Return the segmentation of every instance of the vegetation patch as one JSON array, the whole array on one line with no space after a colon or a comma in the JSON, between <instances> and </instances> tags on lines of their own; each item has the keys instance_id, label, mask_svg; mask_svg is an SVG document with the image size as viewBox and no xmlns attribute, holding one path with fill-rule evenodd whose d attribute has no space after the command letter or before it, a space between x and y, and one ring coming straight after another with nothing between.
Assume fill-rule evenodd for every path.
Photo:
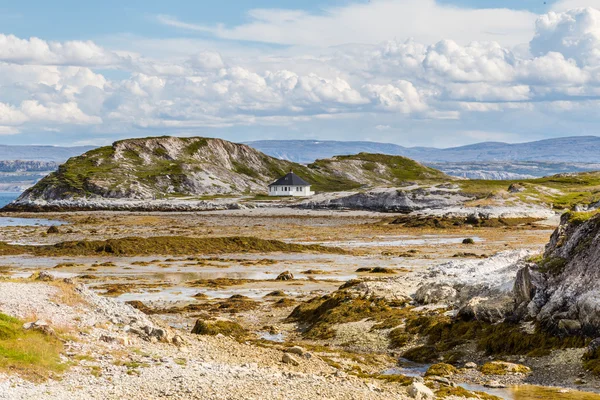
<instances>
[{"instance_id":1,"label":"vegetation patch","mask_svg":"<svg viewBox=\"0 0 600 400\"><path fill-rule=\"evenodd\" d=\"M485 375L496 375L519 374L527 374L531 372L530 368L523 365L504 362L498 361L492 361L484 364L480 369L481 373Z\"/></svg>"},{"instance_id":2,"label":"vegetation patch","mask_svg":"<svg viewBox=\"0 0 600 400\"><path fill-rule=\"evenodd\" d=\"M244 328L239 324L237 322L225 320L210 321L206 320L198 319L195 324L192 330L192 334L216 336L216 335L220 334L238 339L243 339L249 336L249 331Z\"/></svg>"},{"instance_id":3,"label":"vegetation patch","mask_svg":"<svg viewBox=\"0 0 600 400\"><path fill-rule=\"evenodd\" d=\"M469 341L475 341L478 350L484 351L486 355L525 355L535 357L549 354L553 349L578 348L584 347L588 340L582 337L577 336L557 337L543 330L539 327L531 334L523 331L520 325L506 322L494 325L477 321L470 321L454 320L442 315L431 315L429 316L421 316L407 320L406 327L407 332L427 336L427 342L426 346L438 353L450 351L456 347ZM405 354L404 356L410 360L417 361L411 358ZM419 356L422 354L416 351L415 355Z\"/></svg>"},{"instance_id":4,"label":"vegetation patch","mask_svg":"<svg viewBox=\"0 0 600 400\"><path fill-rule=\"evenodd\" d=\"M568 262L568 260L564 258L560 257L548 257L543 259L538 263L539 271L544 273L548 273L555 276L561 274L566 266Z\"/></svg>"},{"instance_id":5,"label":"vegetation patch","mask_svg":"<svg viewBox=\"0 0 600 400\"><path fill-rule=\"evenodd\" d=\"M489 228L500 228L526 226L530 228L540 219L530 218L489 218L467 217L463 218L453 217L440 217L426 216L422 217L404 216L400 216L388 222L392 225L396 225L407 228L453 229L460 229L468 226L472 227Z\"/></svg>"},{"instance_id":6,"label":"vegetation patch","mask_svg":"<svg viewBox=\"0 0 600 400\"><path fill-rule=\"evenodd\" d=\"M63 350L63 342L55 336L32 330L23 330L23 321L16 318L0 313L0 372L16 373L22 377L34 381L41 381L52 377L56 377L67 369L67 365L61 362L60 354Z\"/></svg>"},{"instance_id":7,"label":"vegetation patch","mask_svg":"<svg viewBox=\"0 0 600 400\"><path fill-rule=\"evenodd\" d=\"M315 252L335 254L341 254L346 252L338 248L316 245L304 245L284 242L276 240L266 240L253 237L228 237L202 238L175 236L160 236L148 238L136 237L123 238L95 241L86 240L62 242L57 244L37 246L8 244L0 241L0 256L9 255L30 254L38 256L133 256L156 255L178 255L257 252Z\"/></svg>"},{"instance_id":8,"label":"vegetation patch","mask_svg":"<svg viewBox=\"0 0 600 400\"><path fill-rule=\"evenodd\" d=\"M459 386L443 386L435 392L436 398L442 399L449 398L471 398L485 400L502 400L501 398L493 395L488 394L484 392L474 391L469 391Z\"/></svg>"},{"instance_id":9,"label":"vegetation patch","mask_svg":"<svg viewBox=\"0 0 600 400\"><path fill-rule=\"evenodd\" d=\"M437 363L428 368L424 376L437 376L444 377L451 376L458 373L458 369L451 365L446 363Z\"/></svg>"},{"instance_id":10,"label":"vegetation patch","mask_svg":"<svg viewBox=\"0 0 600 400\"><path fill-rule=\"evenodd\" d=\"M314 339L327 339L335 336L334 326L338 324L368 320L372 320L379 323L373 327L377 329L383 329L396 327L403 321L410 312L410 307L394 307L384 299L366 296L356 296L344 291L340 291L330 295L314 298L297 306L287 318L287 322L297 322L302 326L304 337Z\"/></svg>"}]
</instances>

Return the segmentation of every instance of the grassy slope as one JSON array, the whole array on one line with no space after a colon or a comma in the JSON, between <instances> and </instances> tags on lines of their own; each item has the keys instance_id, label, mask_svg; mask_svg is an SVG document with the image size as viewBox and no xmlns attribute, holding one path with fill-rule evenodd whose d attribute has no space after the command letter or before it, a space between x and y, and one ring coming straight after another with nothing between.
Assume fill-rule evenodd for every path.
<instances>
[{"instance_id":1,"label":"grassy slope","mask_svg":"<svg viewBox=\"0 0 600 400\"><path fill-rule=\"evenodd\" d=\"M372 178L377 179L383 178L393 183L399 183L409 181L432 181L449 180L453 179L440 171L432 168L427 167L411 159L405 157L380 154L362 153L354 155L337 156L331 159L319 160L308 166L314 169L320 170L328 174L335 174L337 169L341 165L345 163L353 163L360 166L360 168L365 175L373 174ZM383 166L385 172L382 174L376 171L379 166Z\"/></svg>"},{"instance_id":2,"label":"grassy slope","mask_svg":"<svg viewBox=\"0 0 600 400\"><path fill-rule=\"evenodd\" d=\"M480 199L506 193L508 188L512 184L519 184L526 190L522 192L509 194L526 203L537 203L552 204L554 208L559 209L570 208L577 204L588 204L600 201L600 172L587 172L567 175L563 174L554 176L525 180L500 181L482 180L467 180L458 182L463 192L474 196Z\"/></svg>"}]
</instances>

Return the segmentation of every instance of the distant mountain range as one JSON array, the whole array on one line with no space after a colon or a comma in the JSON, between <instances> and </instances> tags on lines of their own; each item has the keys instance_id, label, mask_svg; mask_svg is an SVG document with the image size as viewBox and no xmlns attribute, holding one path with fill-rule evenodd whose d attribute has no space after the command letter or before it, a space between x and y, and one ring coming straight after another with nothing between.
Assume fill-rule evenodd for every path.
<instances>
[{"instance_id":1,"label":"distant mountain range","mask_svg":"<svg viewBox=\"0 0 600 400\"><path fill-rule=\"evenodd\" d=\"M355 154L362 152L387 154L404 156L422 162L492 162L525 161L579 163L598 163L600 159L600 137L594 136L575 136L571 137L549 139L525 143L512 144L499 142L484 142L471 145L441 149L430 147L405 147L393 144L372 142L356 141L349 142L343 141L287 140L271 140L247 142L245 143L273 157L301 163L310 163L317 159L327 158L334 155Z\"/></svg>"},{"instance_id":2,"label":"distant mountain range","mask_svg":"<svg viewBox=\"0 0 600 400\"><path fill-rule=\"evenodd\" d=\"M24 145L0 145L0 161L10 160L33 161L39 161L56 162L61 163L74 156L80 155L94 148L93 146L81 146L69 147L47 146Z\"/></svg>"}]
</instances>

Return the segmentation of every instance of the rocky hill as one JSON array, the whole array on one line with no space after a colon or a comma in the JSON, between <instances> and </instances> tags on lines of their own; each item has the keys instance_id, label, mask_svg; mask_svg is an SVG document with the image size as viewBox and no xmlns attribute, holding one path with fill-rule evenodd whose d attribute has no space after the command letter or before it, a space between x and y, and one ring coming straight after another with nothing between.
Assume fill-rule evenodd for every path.
<instances>
[{"instance_id":1,"label":"rocky hill","mask_svg":"<svg viewBox=\"0 0 600 400\"><path fill-rule=\"evenodd\" d=\"M111 146L94 149L80 156L72 158L23 194L16 202L53 201L80 199L141 199L145 200L193 196L223 196L266 193L268 184L277 178L292 170L312 184L315 191L333 191L357 189L364 186L399 185L408 180L432 180L451 179L441 172L421 165L404 157L363 154L318 161L306 166L268 156L244 144L237 144L219 139L199 138L158 137L118 141Z\"/></svg>"},{"instance_id":2,"label":"rocky hill","mask_svg":"<svg viewBox=\"0 0 600 400\"><path fill-rule=\"evenodd\" d=\"M542 258L520 272L517 278L516 302L523 317L535 318L545 326L562 334L585 333L596 337L600 330L600 291L597 284L600 279L600 214L596 212L587 213L568 213L563 215L560 226L554 232L546 248Z\"/></svg>"}]
</instances>

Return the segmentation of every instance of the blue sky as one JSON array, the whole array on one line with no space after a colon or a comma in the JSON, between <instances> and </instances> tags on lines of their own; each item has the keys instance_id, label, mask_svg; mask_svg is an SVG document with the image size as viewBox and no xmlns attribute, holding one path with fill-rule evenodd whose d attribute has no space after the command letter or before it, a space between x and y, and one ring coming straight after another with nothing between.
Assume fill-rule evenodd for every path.
<instances>
[{"instance_id":1,"label":"blue sky","mask_svg":"<svg viewBox=\"0 0 600 400\"><path fill-rule=\"evenodd\" d=\"M34 0L26 2L7 1L0 8L3 31L21 37L39 36L51 40L100 39L119 33L130 33L151 37L177 37L182 34L154 23L153 16L164 14L192 20L192 22L209 24L222 23L229 25L239 24L247 20L246 12L251 9L266 8L300 9L317 13L333 6L341 6L355 2L340 0L319 1L311 0L282 2L274 0L236 1L204 1L182 0L163 1L153 0L116 0L94 1L59 0L55 1ZM438 3L465 7L488 8L507 8L527 10L538 13L549 11L553 1L544 2L537 0L443 0Z\"/></svg>"},{"instance_id":2,"label":"blue sky","mask_svg":"<svg viewBox=\"0 0 600 400\"><path fill-rule=\"evenodd\" d=\"M239 141L278 138L299 138L388 141L403 145L452 146L487 140L518 142L558 136L597 134L600 85L600 0L558 0L554 1L510 0L457 0L285 1L268 0L227 2L189 1L66 1L2 2L0 16L0 144L105 144L125 137L159 135L207 135Z\"/></svg>"}]
</instances>

